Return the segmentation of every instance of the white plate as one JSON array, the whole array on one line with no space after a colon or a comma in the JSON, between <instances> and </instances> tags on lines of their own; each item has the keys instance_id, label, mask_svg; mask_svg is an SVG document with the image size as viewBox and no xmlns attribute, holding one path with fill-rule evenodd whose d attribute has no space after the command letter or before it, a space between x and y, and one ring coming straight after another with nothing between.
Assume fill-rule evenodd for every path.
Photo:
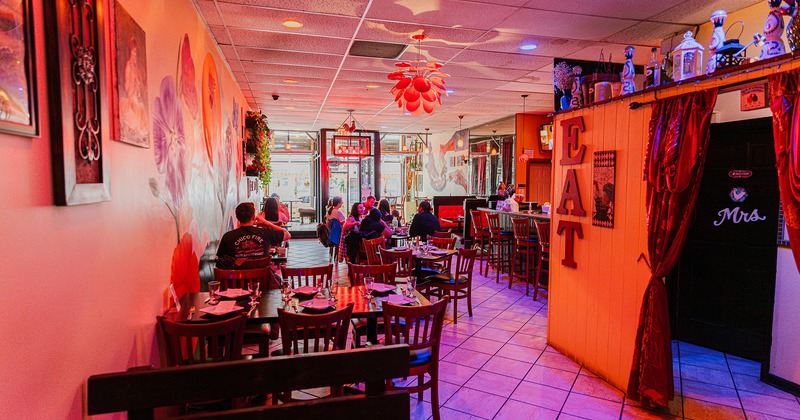
<instances>
[{"instance_id":1,"label":"white plate","mask_svg":"<svg viewBox=\"0 0 800 420\"><path fill-rule=\"evenodd\" d=\"M372 290L378 292L386 292L393 291L397 288L396 287L395 285L391 285L380 283L373 283L371 289Z\"/></svg>"},{"instance_id":2,"label":"white plate","mask_svg":"<svg viewBox=\"0 0 800 420\"><path fill-rule=\"evenodd\" d=\"M386 301L393 304L399 305L403 305L413 303L415 302L415 299L400 295L396 294L391 294L384 300Z\"/></svg>"},{"instance_id":3,"label":"white plate","mask_svg":"<svg viewBox=\"0 0 800 420\"><path fill-rule=\"evenodd\" d=\"M303 287L296 288L291 291L294 293L308 295L316 294L318 290L316 287L308 286L301 286Z\"/></svg>"}]
</instances>

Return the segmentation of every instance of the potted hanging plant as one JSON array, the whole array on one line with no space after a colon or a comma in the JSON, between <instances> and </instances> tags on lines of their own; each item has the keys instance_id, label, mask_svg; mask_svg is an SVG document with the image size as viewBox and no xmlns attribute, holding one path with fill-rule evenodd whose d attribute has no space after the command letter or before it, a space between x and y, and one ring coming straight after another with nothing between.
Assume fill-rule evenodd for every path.
<instances>
[{"instance_id":1,"label":"potted hanging plant","mask_svg":"<svg viewBox=\"0 0 800 420\"><path fill-rule=\"evenodd\" d=\"M245 126L248 133L248 137L246 141L246 152L254 155L253 161L245 168L246 176L257 176L265 185L269 183L271 176L269 141L270 134L267 119L267 117L259 112L247 111L245 121Z\"/></svg>"}]
</instances>

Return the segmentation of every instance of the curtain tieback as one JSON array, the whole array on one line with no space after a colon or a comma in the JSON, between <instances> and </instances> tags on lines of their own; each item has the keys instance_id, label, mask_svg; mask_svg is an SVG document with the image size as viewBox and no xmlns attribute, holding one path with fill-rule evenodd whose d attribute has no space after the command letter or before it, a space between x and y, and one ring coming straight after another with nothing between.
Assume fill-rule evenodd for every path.
<instances>
[{"instance_id":1,"label":"curtain tieback","mask_svg":"<svg viewBox=\"0 0 800 420\"><path fill-rule=\"evenodd\" d=\"M644 260L646 265L651 272L652 272L652 268L646 255L642 252L638 258L637 261L637 263L643 260Z\"/></svg>"}]
</instances>

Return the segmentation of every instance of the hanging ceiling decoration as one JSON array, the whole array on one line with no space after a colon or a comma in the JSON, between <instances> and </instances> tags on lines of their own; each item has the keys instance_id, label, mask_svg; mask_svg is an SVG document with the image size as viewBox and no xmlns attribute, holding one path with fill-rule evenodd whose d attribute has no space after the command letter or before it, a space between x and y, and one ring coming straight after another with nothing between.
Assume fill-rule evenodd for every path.
<instances>
[{"instance_id":1,"label":"hanging ceiling decoration","mask_svg":"<svg viewBox=\"0 0 800 420\"><path fill-rule=\"evenodd\" d=\"M372 136L365 136L354 136L351 134L357 130L357 123L352 114L355 111L352 109L348 109L348 116L331 140L331 149L334 156L349 157L362 157L371 155ZM365 131L363 127L359 127L359 131Z\"/></svg>"},{"instance_id":2,"label":"hanging ceiling decoration","mask_svg":"<svg viewBox=\"0 0 800 420\"><path fill-rule=\"evenodd\" d=\"M462 121L464 117L464 115L460 115L458 116L459 120L459 137L457 141L457 146L460 150L464 145L464 141L462 135Z\"/></svg>"},{"instance_id":3,"label":"hanging ceiling decoration","mask_svg":"<svg viewBox=\"0 0 800 420\"><path fill-rule=\"evenodd\" d=\"M425 132L424 148L423 152L426 154L429 154L430 152L429 144L428 139L429 132L430 128L425 128Z\"/></svg>"},{"instance_id":4,"label":"hanging ceiling decoration","mask_svg":"<svg viewBox=\"0 0 800 420\"><path fill-rule=\"evenodd\" d=\"M399 68L388 75L388 79L398 81L390 92L395 95L395 100L400 108L414 115L418 115L424 112L432 114L435 108L441 106L441 94L447 95L443 78L450 76L440 71L442 64L422 59L421 50L421 43L426 37L423 32L411 36L417 41L418 59L407 62L402 62L394 64Z\"/></svg>"},{"instance_id":5,"label":"hanging ceiling decoration","mask_svg":"<svg viewBox=\"0 0 800 420\"><path fill-rule=\"evenodd\" d=\"M526 100L529 94L522 94L523 102L522 123L522 127L520 135L518 137L521 143L522 148L522 152L519 157L519 161L524 163L528 161L530 157L525 151L525 116Z\"/></svg>"}]
</instances>

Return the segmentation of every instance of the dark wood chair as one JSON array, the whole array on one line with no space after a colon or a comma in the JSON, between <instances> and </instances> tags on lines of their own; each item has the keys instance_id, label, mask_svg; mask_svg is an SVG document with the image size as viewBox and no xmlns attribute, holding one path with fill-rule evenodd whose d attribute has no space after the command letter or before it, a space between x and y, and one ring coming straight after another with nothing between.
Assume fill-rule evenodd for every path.
<instances>
[{"instance_id":1,"label":"dark wood chair","mask_svg":"<svg viewBox=\"0 0 800 420\"><path fill-rule=\"evenodd\" d=\"M248 281L257 280L260 284L260 290L265 291L275 286L270 284L274 276L269 267L261 268L233 270L225 270L214 267L214 272L215 280L220 282L220 290L224 291L230 288L248 289ZM260 324L256 325L248 325L245 332L244 341L244 345L258 345L258 351L253 357L268 357L269 353L270 338L277 339L277 330L273 335L272 328L269 324Z\"/></svg>"},{"instance_id":2,"label":"dark wood chair","mask_svg":"<svg viewBox=\"0 0 800 420\"><path fill-rule=\"evenodd\" d=\"M397 264L393 263L389 264L369 265L363 265L348 263L348 277L351 287L356 287L365 285L364 278L369 277L374 277L376 282L388 284L396 284L396 278Z\"/></svg>"},{"instance_id":3,"label":"dark wood chair","mask_svg":"<svg viewBox=\"0 0 800 420\"><path fill-rule=\"evenodd\" d=\"M283 280L289 280L291 289L304 286L309 286L316 287L318 282L322 282L324 288L329 288L332 281L333 263L326 266L302 267L282 267Z\"/></svg>"},{"instance_id":4,"label":"dark wood chair","mask_svg":"<svg viewBox=\"0 0 800 420\"><path fill-rule=\"evenodd\" d=\"M253 259L247 259L243 261L239 264L234 267L236 269L250 269L263 268L270 267L272 263L270 255L263 258Z\"/></svg>"},{"instance_id":5,"label":"dark wood chair","mask_svg":"<svg viewBox=\"0 0 800 420\"><path fill-rule=\"evenodd\" d=\"M550 236L550 222L545 222L535 221L540 249L539 250L539 259L537 267L534 289L534 295L533 299L537 300L539 288L541 287L548 291L548 286L544 285L541 283L542 279L541 275L543 271L548 274L548 284L549 286L549 258ZM542 267L547 263L547 269Z\"/></svg>"},{"instance_id":6,"label":"dark wood chair","mask_svg":"<svg viewBox=\"0 0 800 420\"><path fill-rule=\"evenodd\" d=\"M280 355L294 355L344 350L346 347L350 321L354 304L350 303L344 308L330 313L316 314L297 313L286 311L282 308L278 308L278 316L281 329L282 349ZM288 402L295 401L291 397L291 393L275 393L273 397L273 404L279 401ZM342 396L342 386L331 386L331 396Z\"/></svg>"},{"instance_id":7,"label":"dark wood chair","mask_svg":"<svg viewBox=\"0 0 800 420\"><path fill-rule=\"evenodd\" d=\"M449 229L445 231L434 231L433 236L435 238L450 238L452 234L452 233Z\"/></svg>"},{"instance_id":8,"label":"dark wood chair","mask_svg":"<svg viewBox=\"0 0 800 420\"><path fill-rule=\"evenodd\" d=\"M246 314L241 314L232 318L210 323L194 323L176 322L161 316L157 317L158 328L165 346L162 350L166 366L178 366L236 360L241 359L242 355L243 335L245 330Z\"/></svg>"},{"instance_id":9,"label":"dark wood chair","mask_svg":"<svg viewBox=\"0 0 800 420\"><path fill-rule=\"evenodd\" d=\"M439 249L447 250L451 250L455 249L457 238L449 236L447 237L434 237L430 238L430 243ZM451 267L452 256L441 261L434 263L433 266L435 269L441 273L445 273L450 271Z\"/></svg>"},{"instance_id":10,"label":"dark wood chair","mask_svg":"<svg viewBox=\"0 0 800 420\"><path fill-rule=\"evenodd\" d=\"M453 323L457 324L458 311L457 313L458 300L463 299L467 299L468 313L471 318L473 314L471 299L473 269L477 253L477 249L465 249L463 248L458 250L455 267L455 272L444 273L430 277L430 294L436 294L441 299L443 295L449 297L453 303Z\"/></svg>"},{"instance_id":11,"label":"dark wood chair","mask_svg":"<svg viewBox=\"0 0 800 420\"><path fill-rule=\"evenodd\" d=\"M384 249L380 249L381 262L384 264L396 264L396 277L408 277L413 275L414 264L413 257L413 251L409 249L402 251Z\"/></svg>"},{"instance_id":12,"label":"dark wood chair","mask_svg":"<svg viewBox=\"0 0 800 420\"><path fill-rule=\"evenodd\" d=\"M487 248L490 242L490 235L485 223L484 213L478 210L470 210L473 246L479 251L481 262L479 269L482 270L484 262L487 256Z\"/></svg>"},{"instance_id":13,"label":"dark wood chair","mask_svg":"<svg viewBox=\"0 0 800 420\"><path fill-rule=\"evenodd\" d=\"M493 261L496 271L496 283L499 283L500 274L505 267L511 268L511 252L513 237L513 232L506 232L501 230L500 219L500 215L495 213L486 213L486 219L490 237L489 246L489 259L484 276L488 276L488 269Z\"/></svg>"},{"instance_id":14,"label":"dark wood chair","mask_svg":"<svg viewBox=\"0 0 800 420\"><path fill-rule=\"evenodd\" d=\"M367 264L372 265L381 264L379 251L386 248L386 237L380 237L373 239L365 239L363 242L365 250Z\"/></svg>"},{"instance_id":15,"label":"dark wood chair","mask_svg":"<svg viewBox=\"0 0 800 420\"><path fill-rule=\"evenodd\" d=\"M536 267L538 267L539 251L539 245L537 239L530 237L529 218L512 218L514 237L514 241L511 276L509 276L509 290L515 278L521 279L526 282L526 297L529 293L530 283L535 280Z\"/></svg>"},{"instance_id":16,"label":"dark wood chair","mask_svg":"<svg viewBox=\"0 0 800 420\"><path fill-rule=\"evenodd\" d=\"M404 344L409 345L410 357L410 376L417 376L417 385L409 387L401 387L412 393L418 392L418 401L422 400L424 390L431 389L431 403L434 419L440 420L439 407L438 380L439 351L442 327L448 298L443 299L431 305L421 306L402 306L384 302L383 309L384 325L388 325L385 334L385 345ZM386 382L388 390L396 388L392 380ZM430 379L425 382L425 374L429 375Z\"/></svg>"}]
</instances>

